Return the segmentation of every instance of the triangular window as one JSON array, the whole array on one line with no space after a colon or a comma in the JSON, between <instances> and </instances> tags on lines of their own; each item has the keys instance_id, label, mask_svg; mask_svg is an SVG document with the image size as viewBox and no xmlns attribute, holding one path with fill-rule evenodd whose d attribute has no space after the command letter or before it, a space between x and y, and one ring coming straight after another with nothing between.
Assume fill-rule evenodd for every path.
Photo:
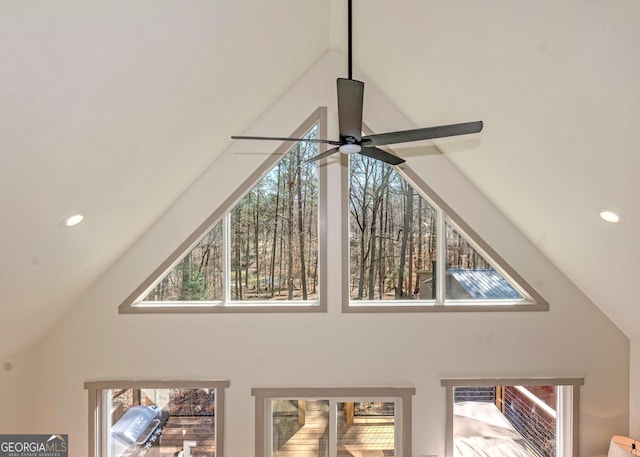
<instances>
[{"instance_id":1,"label":"triangular window","mask_svg":"<svg viewBox=\"0 0 640 457\"><path fill-rule=\"evenodd\" d=\"M202 311L237 308L246 311L272 309L308 308L315 311L325 309L320 300L321 279L320 275L319 190L321 173L317 161L307 161L319 154L319 145L310 141L286 145L268 159L256 181L244 184L244 189L214 221L213 226L185 253L180 247L173 256L178 259L157 279L156 273L147 281L151 284L131 305L123 304L120 312L141 312L148 310L165 312ZM292 136L313 139L318 138L320 115L323 110L319 110Z\"/></svg>"},{"instance_id":2,"label":"triangular window","mask_svg":"<svg viewBox=\"0 0 640 457\"><path fill-rule=\"evenodd\" d=\"M329 293L338 301L342 292L342 311L397 311L472 310L545 310L549 307L540 296L484 242L407 166L393 167L374 159L357 154L346 157L338 153L319 161L307 161L321 152L318 143L303 142L295 144L283 143L199 228L120 307L121 313L166 312L225 312L326 311ZM326 139L326 108L320 108L291 136ZM335 285L342 274L341 290ZM332 289L327 283L327 277L334 282ZM329 251L327 236L333 245Z\"/></svg>"},{"instance_id":3,"label":"triangular window","mask_svg":"<svg viewBox=\"0 0 640 457\"><path fill-rule=\"evenodd\" d=\"M457 225L462 225L455 214L449 213L436 205L426 192L411 184L401 172L409 171L406 167L398 168L362 155L352 155L349 159L349 198L348 217L349 275L346 311L373 307L377 310L393 311L402 310L416 311L419 307L441 309L443 305L455 305L458 310L468 306L476 310L480 304L486 309L516 305L531 309L546 309L547 305L527 286L505 272L509 269L500 262L496 254L494 259Z\"/></svg>"}]
</instances>

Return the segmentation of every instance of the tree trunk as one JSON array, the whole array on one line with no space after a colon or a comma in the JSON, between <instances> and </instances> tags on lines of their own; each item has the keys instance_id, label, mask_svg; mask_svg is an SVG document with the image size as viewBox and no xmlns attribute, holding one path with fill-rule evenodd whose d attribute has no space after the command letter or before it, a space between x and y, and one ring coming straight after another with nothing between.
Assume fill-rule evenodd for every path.
<instances>
[{"instance_id":1,"label":"tree trunk","mask_svg":"<svg viewBox=\"0 0 640 457\"><path fill-rule=\"evenodd\" d=\"M236 299L241 300L243 299L242 282L241 257L241 234L240 213L238 210L236 213L235 235L236 239L235 248L235 260L236 258L235 273Z\"/></svg>"},{"instance_id":2,"label":"tree trunk","mask_svg":"<svg viewBox=\"0 0 640 457\"><path fill-rule=\"evenodd\" d=\"M300 276L302 295L302 300L308 300L307 293L305 254L305 238L303 218L304 210L303 205L302 190L301 167L300 146L298 146L296 155L297 171L298 222L299 241L300 249L300 266L301 272Z\"/></svg>"},{"instance_id":3,"label":"tree trunk","mask_svg":"<svg viewBox=\"0 0 640 457\"><path fill-rule=\"evenodd\" d=\"M396 291L396 298L401 300L404 296L404 269L406 265L406 254L412 215L413 211L413 191L409 184L405 183L404 185L405 189L405 200L404 211L403 226L402 239L400 253L400 261L398 275L398 283Z\"/></svg>"},{"instance_id":4,"label":"tree trunk","mask_svg":"<svg viewBox=\"0 0 640 457\"><path fill-rule=\"evenodd\" d=\"M287 187L288 199L287 222L287 259L288 263L287 267L287 280L288 300L293 300L293 268L294 264L293 259L293 239L294 221L293 223L294 216L293 212L294 206L294 173L293 169L294 165L294 161L291 157L289 161Z\"/></svg>"},{"instance_id":5,"label":"tree trunk","mask_svg":"<svg viewBox=\"0 0 640 457\"><path fill-rule=\"evenodd\" d=\"M275 294L275 271L277 247L279 214L280 196L281 172L281 164L278 162L277 173L277 177L276 196L274 216L274 222L273 237L270 270L270 274L269 283L271 298L274 298Z\"/></svg>"},{"instance_id":6,"label":"tree trunk","mask_svg":"<svg viewBox=\"0 0 640 457\"><path fill-rule=\"evenodd\" d=\"M259 192L256 192L256 201L254 206L253 223L254 247L255 264L256 292L260 295L260 268L261 264L260 259L261 259L259 249L260 245L260 241L259 237L260 233L259 226L260 228L260 196Z\"/></svg>"},{"instance_id":7,"label":"tree trunk","mask_svg":"<svg viewBox=\"0 0 640 457\"><path fill-rule=\"evenodd\" d=\"M418 202L418 236L416 252L417 250L417 256L415 265L416 269L415 274L415 286L413 290L413 294L419 297L421 284L419 279L420 271L424 270L423 259L423 239L424 235L423 218L423 199L419 197Z\"/></svg>"}]
</instances>

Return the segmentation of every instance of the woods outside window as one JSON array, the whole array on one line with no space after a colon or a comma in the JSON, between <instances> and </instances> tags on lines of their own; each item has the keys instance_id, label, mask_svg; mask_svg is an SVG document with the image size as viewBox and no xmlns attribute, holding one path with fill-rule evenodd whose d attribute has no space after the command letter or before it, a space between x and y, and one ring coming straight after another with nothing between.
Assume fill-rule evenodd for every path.
<instances>
[{"instance_id":1,"label":"woods outside window","mask_svg":"<svg viewBox=\"0 0 640 457\"><path fill-rule=\"evenodd\" d=\"M348 247L348 275L343 285L343 311L395 311L490 310L547 310L547 304L480 239L473 236L469 227L406 166L395 167L362 155L350 155L349 169L343 181L348 190L348 213L345 230L345 243Z\"/></svg>"},{"instance_id":2,"label":"woods outside window","mask_svg":"<svg viewBox=\"0 0 640 457\"><path fill-rule=\"evenodd\" d=\"M308 162L321 151L318 143L304 142L292 145L286 141L204 222L202 232L193 234L119 307L122 313L239 312L324 312L327 308L327 267L341 265L343 312L464 311L547 310L548 306L538 294L405 164L395 167L359 154L346 156L337 154L328 160ZM326 139L326 108L320 108L291 136ZM342 249L327 249L327 227L342 229Z\"/></svg>"},{"instance_id":3,"label":"woods outside window","mask_svg":"<svg viewBox=\"0 0 640 457\"><path fill-rule=\"evenodd\" d=\"M326 211L326 198L322 197L321 181L325 172L316 162L306 162L319 153L319 144L310 142L285 143L266 160L258 171L239 188L236 199L211 217L213 225L204 235L200 235L185 254L185 247L180 247L165 264L169 265L160 276L156 271L120 308L120 312L207 312L324 311L322 273L323 251L327 247L319 228L319 220ZM296 137L315 138L325 134L325 109L319 109L292 135Z\"/></svg>"}]
</instances>

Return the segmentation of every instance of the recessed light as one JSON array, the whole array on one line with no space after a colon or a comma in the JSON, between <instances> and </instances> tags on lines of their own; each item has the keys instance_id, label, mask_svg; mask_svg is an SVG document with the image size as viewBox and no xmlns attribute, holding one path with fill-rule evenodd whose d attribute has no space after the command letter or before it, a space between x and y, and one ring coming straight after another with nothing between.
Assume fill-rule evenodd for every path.
<instances>
[{"instance_id":1,"label":"recessed light","mask_svg":"<svg viewBox=\"0 0 640 457\"><path fill-rule=\"evenodd\" d=\"M63 226L67 227L71 227L75 226L79 224L84 220L85 216L83 213L76 213L64 219L63 224Z\"/></svg>"},{"instance_id":2,"label":"recessed light","mask_svg":"<svg viewBox=\"0 0 640 457\"><path fill-rule=\"evenodd\" d=\"M612 211L605 210L600 212L600 216L604 221L612 223L616 223L620 221L620 216Z\"/></svg>"}]
</instances>

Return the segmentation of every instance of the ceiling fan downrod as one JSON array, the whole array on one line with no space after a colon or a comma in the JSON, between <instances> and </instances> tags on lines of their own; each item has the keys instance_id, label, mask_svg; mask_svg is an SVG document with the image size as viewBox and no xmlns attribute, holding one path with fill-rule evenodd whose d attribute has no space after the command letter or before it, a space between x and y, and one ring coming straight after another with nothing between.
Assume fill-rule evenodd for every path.
<instances>
[{"instance_id":1,"label":"ceiling fan downrod","mask_svg":"<svg viewBox=\"0 0 640 457\"><path fill-rule=\"evenodd\" d=\"M353 79L352 76L352 0L348 0L348 79Z\"/></svg>"}]
</instances>

